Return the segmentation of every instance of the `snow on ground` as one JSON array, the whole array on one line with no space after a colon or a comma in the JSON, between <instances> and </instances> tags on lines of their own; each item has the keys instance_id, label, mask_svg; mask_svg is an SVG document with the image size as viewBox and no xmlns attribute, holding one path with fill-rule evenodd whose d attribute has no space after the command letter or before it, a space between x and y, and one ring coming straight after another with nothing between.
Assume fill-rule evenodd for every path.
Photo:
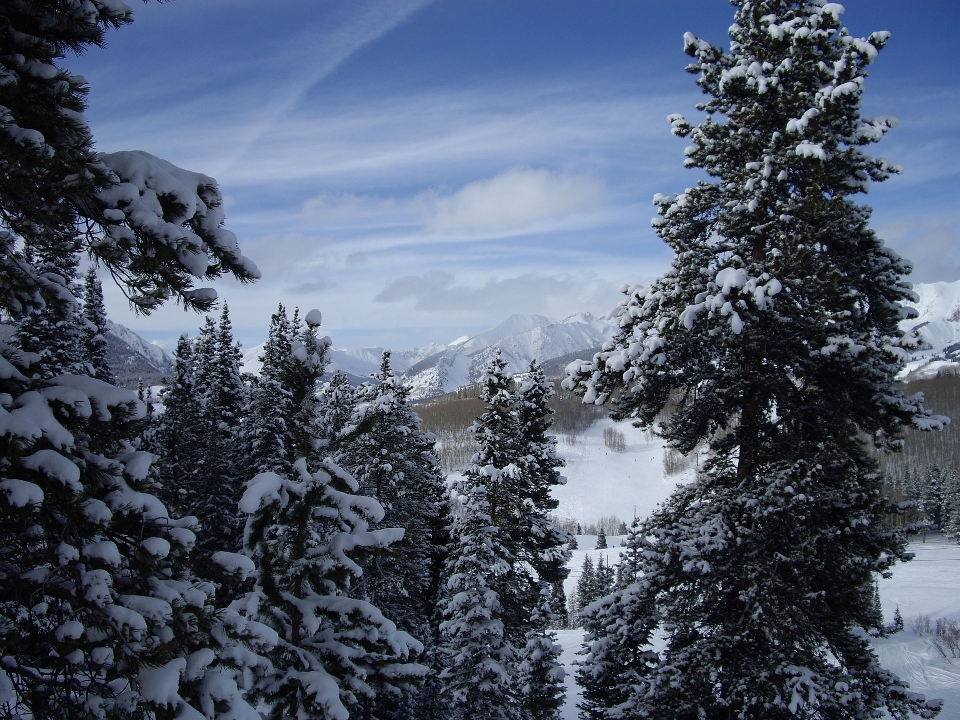
<instances>
[{"instance_id":1,"label":"snow on ground","mask_svg":"<svg viewBox=\"0 0 960 720\"><path fill-rule=\"evenodd\" d=\"M887 623L892 621L895 609L899 607L906 626L902 632L874 640L882 666L909 682L912 690L946 701L940 717L946 720L960 718L960 658L943 657L933 642L937 619L960 622L960 546L939 534L928 534L925 543L918 539L909 546L916 558L893 567L893 577L879 581L882 605ZM568 466L562 472L568 479L568 485L555 489L554 496L561 502L557 514L584 522L595 522L602 516L616 515L628 523L634 511L642 518L667 497L678 483L691 480L693 469L667 477L663 471L663 442L627 424L603 419L569 444L561 436L558 449ZM569 565L570 575L564 586L568 597L577 584L585 556L589 553L595 565L600 553L612 564L618 564L622 537L608 536L607 550L596 550L596 535L580 535ZM565 630L556 633L563 650L562 660L567 672L567 700L562 716L564 720L577 720L579 696L574 677L583 631ZM606 448L603 441L604 428L614 427L625 434L626 451L619 453ZM931 631L917 632L917 617L928 617Z\"/></svg>"},{"instance_id":2,"label":"snow on ground","mask_svg":"<svg viewBox=\"0 0 960 720\"><path fill-rule=\"evenodd\" d=\"M927 535L926 542L916 541L911 543L910 550L916 554L914 560L894 566L893 577L879 582L882 605L887 622L892 622L895 609L899 607L905 622L904 631L874 641L882 666L908 682L912 690L923 694L928 698L942 698L945 704L940 717L946 720L960 717L960 658L943 657L934 644L934 629L938 619L960 622L960 545L939 534ZM575 681L577 654L582 648L583 632L579 629L557 631L558 641L563 649L561 658L566 670L567 700L562 712L562 720L578 720L579 689ZM608 537L608 550L595 550L596 536L577 536L578 545L568 566L571 572L564 588L568 595L576 585L585 556L590 553L594 563L601 552L613 564L619 563L620 537ZM928 618L930 629L918 632L918 624L923 625L923 618Z\"/></svg>"},{"instance_id":3,"label":"snow on ground","mask_svg":"<svg viewBox=\"0 0 960 720\"><path fill-rule=\"evenodd\" d=\"M629 525L636 511L637 517L646 517L655 507L669 496L677 484L690 481L695 468L689 468L682 473L666 477L663 466L664 442L627 422L616 423L604 417L576 438L558 436L558 453L567 462L561 473L568 479L566 485L554 488L552 495L560 502L555 514L563 518L572 518L585 523L596 522L601 516L617 516ZM604 431L609 428L622 432L625 438L625 450L617 453L604 445Z\"/></svg>"},{"instance_id":4,"label":"snow on ground","mask_svg":"<svg viewBox=\"0 0 960 720\"><path fill-rule=\"evenodd\" d=\"M960 718L960 658L942 656L935 647L933 631L918 632L918 618L928 618L931 628L935 628L937 619L960 622L960 545L939 534L927 535L926 542L912 542L910 548L916 558L893 568L893 578L881 580L879 586L885 618L890 622L898 605L905 622L905 631L875 641L882 666L909 682L912 690L933 698L942 698L946 704L939 718Z\"/></svg>"}]
</instances>

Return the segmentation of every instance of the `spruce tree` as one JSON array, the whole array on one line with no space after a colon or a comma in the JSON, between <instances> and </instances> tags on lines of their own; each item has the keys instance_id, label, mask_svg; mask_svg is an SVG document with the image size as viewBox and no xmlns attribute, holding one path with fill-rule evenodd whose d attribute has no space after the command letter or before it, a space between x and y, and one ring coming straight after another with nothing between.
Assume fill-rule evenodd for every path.
<instances>
[{"instance_id":1,"label":"spruce tree","mask_svg":"<svg viewBox=\"0 0 960 720\"><path fill-rule=\"evenodd\" d=\"M344 437L334 456L338 464L353 475L359 484L359 494L374 498L385 510L381 526L404 528L403 539L391 545L388 552L372 556L364 563L362 580L356 585L355 594L372 602L402 629L422 642L426 648L421 661L434 664L437 639L436 607L439 596L439 579L444 541L443 523L446 498L444 479L434 452L435 437L421 429L421 421L409 404L409 387L395 376L390 366L390 353L385 352L377 375L346 399L353 412L348 424L352 430ZM429 691L421 697L398 698L380 695L372 710L373 716L382 719L423 717L431 700ZM335 377L328 388L328 395L342 396L341 380Z\"/></svg>"},{"instance_id":2,"label":"spruce tree","mask_svg":"<svg viewBox=\"0 0 960 720\"><path fill-rule=\"evenodd\" d=\"M934 715L938 708L907 692L903 683L882 669L864 631L873 621L871 592L875 572L884 573L904 554L904 539L881 529L883 505L878 467L864 446L864 437L883 449L896 449L905 424L927 429L941 423L893 385L907 344L897 326L911 293L903 278L909 267L868 228L870 211L850 198L896 169L862 150L889 130L890 120L861 118L859 108L867 68L888 40L886 32L856 39L839 22L840 5L812 1L738 0L728 53L688 34L684 43L706 100L697 107L708 115L698 126L672 115L673 133L691 140L684 163L709 177L677 196L658 196L655 229L676 253L670 271L649 286L629 289L618 311L620 331L601 353L574 373L589 402L614 401L613 417L654 426L661 411L671 409L657 427L673 448L687 454L705 442L709 456L695 482L680 489L640 527L642 578L606 600L588 618L590 648L580 675L604 692L590 691L586 717L705 718L863 718L887 711L894 717ZM657 631L666 639L659 653L650 650Z\"/></svg>"},{"instance_id":3,"label":"spruce tree","mask_svg":"<svg viewBox=\"0 0 960 720\"><path fill-rule=\"evenodd\" d=\"M517 683L526 717L538 720L557 718L565 696L563 683L564 671L559 661L561 649L552 630L566 614L566 599L561 589L568 572L566 564L571 554L567 545L573 537L553 523L550 514L559 504L550 494L551 489L565 482L559 471L563 464L556 452L556 438L548 434L554 412L548 402L556 394L552 383L545 379L542 368L534 361L514 392L513 403L518 421L518 462L521 472L519 504L521 519L512 539L518 564L533 570L528 583L530 595L523 600L526 612L524 645L520 646Z\"/></svg>"},{"instance_id":4,"label":"spruce tree","mask_svg":"<svg viewBox=\"0 0 960 720\"><path fill-rule=\"evenodd\" d=\"M264 358L264 371L272 374L290 415L274 425L282 431L275 446L284 451L271 460L281 471L267 470L252 478L239 506L248 516L244 538L246 551L256 563L256 589L234 604L250 618L265 623L277 633L277 643L268 653L274 671L261 679L256 693L270 706L270 718L298 717L303 714L338 720L352 714L368 716L376 702L404 695L428 670L411 660L424 646L389 620L375 604L356 595L371 555L402 539L404 530L393 527L371 529L384 518L383 508L372 498L358 495L358 482L330 458L319 462L317 471L309 471L306 458L324 445L317 434L317 391L327 360L330 338L317 338L320 312L310 311L295 337L282 309L274 318ZM290 463L288 452L303 453Z\"/></svg>"},{"instance_id":5,"label":"spruce tree","mask_svg":"<svg viewBox=\"0 0 960 720\"><path fill-rule=\"evenodd\" d=\"M410 660L423 646L400 630L371 603L351 596L351 584L363 574L359 564L368 553L398 540L403 533L396 529L369 530L368 524L382 518L382 510L373 499L356 495L356 481L331 461L324 461L316 472L310 473L303 458L295 462L290 476L264 472L252 479L241 501L241 509L249 515L245 537L247 550L257 565L255 591L233 605L276 632L276 643L266 652L273 670L261 677L255 692L270 707L267 717L274 720L304 716L341 720L353 715L360 717L376 696L376 691L397 693L427 670Z\"/></svg>"},{"instance_id":6,"label":"spruce tree","mask_svg":"<svg viewBox=\"0 0 960 720\"><path fill-rule=\"evenodd\" d=\"M105 336L108 331L107 319L102 288L95 266L91 266L84 277L83 292L83 321L82 336L84 359L92 368L92 376L114 385L115 379L107 361L107 344Z\"/></svg>"},{"instance_id":7,"label":"spruce tree","mask_svg":"<svg viewBox=\"0 0 960 720\"><path fill-rule=\"evenodd\" d=\"M503 601L506 596L513 559L503 541L502 531L494 524L488 497L488 486L474 475L456 486L462 508L451 525L451 545L444 571L445 593L441 606L444 619L441 625L441 655L443 667L440 677L449 720L463 720L480 717L496 720L513 720L518 717L514 679L515 647L506 636Z\"/></svg>"},{"instance_id":8,"label":"spruce tree","mask_svg":"<svg viewBox=\"0 0 960 720\"><path fill-rule=\"evenodd\" d=\"M64 56L104 44L105 31L131 22L131 12L124 4L104 1L43 3L13 0L0 5L0 261L0 314L20 327L19 346L0 346L0 648L0 713L7 717L58 718L192 716L251 718L256 714L240 697L246 675L260 660L236 643L238 632L254 648L254 626L215 611L212 586L191 573L188 551L196 539L190 521L175 519L152 493L151 456L131 445L146 412L133 394L92 376L83 356L75 279L81 252L109 271L135 307L146 313L172 298L193 309L212 306L217 294L194 283L230 273L243 282L255 279L259 272L239 251L235 236L223 227L222 198L214 180L142 153L96 154L85 116L87 83L61 66Z\"/></svg>"},{"instance_id":9,"label":"spruce tree","mask_svg":"<svg viewBox=\"0 0 960 720\"><path fill-rule=\"evenodd\" d=\"M164 502L179 515L183 515L187 507L195 506L196 500L192 495L197 489L193 480L200 464L199 456L203 451L203 433L201 396L196 381L196 362L193 345L187 335L183 334L179 339L174 354L174 375L170 383L161 390L164 411L157 423L156 440L162 456L159 465L160 486L159 493Z\"/></svg>"},{"instance_id":10,"label":"spruce tree","mask_svg":"<svg viewBox=\"0 0 960 720\"><path fill-rule=\"evenodd\" d=\"M333 375L320 394L317 411L318 423L321 430L320 435L324 443L317 451L322 455L337 455L341 446L349 441L353 427L352 422L357 401L355 388L351 387L349 377L339 369Z\"/></svg>"},{"instance_id":11,"label":"spruce tree","mask_svg":"<svg viewBox=\"0 0 960 720\"><path fill-rule=\"evenodd\" d=\"M472 429L480 446L463 478L453 485L462 507L450 526L451 550L444 568L444 595L440 606L443 614L441 648L443 669L440 678L451 718L481 717L512 718L519 700L516 682L517 652L525 645L529 609L523 600L530 598L535 586L528 572L517 561L515 542L524 522L521 501L522 472L518 464L519 424L505 363L498 352L488 367L480 394L487 407Z\"/></svg>"},{"instance_id":12,"label":"spruce tree","mask_svg":"<svg viewBox=\"0 0 960 720\"><path fill-rule=\"evenodd\" d=\"M595 569L593 561L590 555L586 554L581 568L581 572L577 584L577 613L596 599L595 591L596 585Z\"/></svg>"},{"instance_id":13,"label":"spruce tree","mask_svg":"<svg viewBox=\"0 0 960 720\"><path fill-rule=\"evenodd\" d=\"M291 438L288 434L287 420L293 416L294 406L290 388L285 384L292 347L292 330L284 307L280 305L277 312L272 315L268 338L263 350L261 371L251 390L245 433L250 455L247 464L248 476L269 471L281 473L287 472L296 458L291 458Z\"/></svg>"}]
</instances>

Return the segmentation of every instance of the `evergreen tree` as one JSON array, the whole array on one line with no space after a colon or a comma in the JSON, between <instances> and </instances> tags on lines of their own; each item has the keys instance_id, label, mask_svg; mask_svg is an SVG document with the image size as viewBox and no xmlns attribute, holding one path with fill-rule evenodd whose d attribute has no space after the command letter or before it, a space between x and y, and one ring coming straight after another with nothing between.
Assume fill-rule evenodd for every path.
<instances>
[{"instance_id":1,"label":"evergreen tree","mask_svg":"<svg viewBox=\"0 0 960 720\"><path fill-rule=\"evenodd\" d=\"M108 331L107 319L102 288L94 266L91 266L84 277L83 294L83 310L82 314L84 322L82 329L83 352L85 361L91 365L93 377L115 385L115 380L107 361L107 344L105 335Z\"/></svg>"},{"instance_id":2,"label":"evergreen tree","mask_svg":"<svg viewBox=\"0 0 960 720\"><path fill-rule=\"evenodd\" d=\"M475 472L456 486L461 504L461 512L454 518L451 528L451 549L444 569L445 593L441 606L445 620L440 625L442 635L441 654L444 668L440 675L449 720L463 720L480 717L496 720L513 720L518 717L514 679L515 648L506 637L502 599L505 595L513 560L504 544L501 530L493 522L488 496L488 487Z\"/></svg>"},{"instance_id":3,"label":"evergreen tree","mask_svg":"<svg viewBox=\"0 0 960 720\"><path fill-rule=\"evenodd\" d=\"M565 690L564 685L565 671L559 660L562 649L556 641L556 636L550 629L559 625L559 613L564 611L564 598L561 590L559 594L548 584L542 584L540 605L535 606L531 614L525 644L519 655L516 684L522 705L522 717L532 720L557 720L565 700Z\"/></svg>"},{"instance_id":4,"label":"evergreen tree","mask_svg":"<svg viewBox=\"0 0 960 720\"><path fill-rule=\"evenodd\" d=\"M324 455L338 453L341 445L349 440L355 408L357 402L356 393L346 374L338 370L333 375L320 394L317 411L318 425L321 430L320 435L326 443L317 450Z\"/></svg>"},{"instance_id":5,"label":"evergreen tree","mask_svg":"<svg viewBox=\"0 0 960 720\"><path fill-rule=\"evenodd\" d=\"M281 474L287 472L295 458L291 458L291 438L288 434L288 421L294 415L294 405L290 388L285 385L292 348L292 330L284 308L281 304L272 316L267 340L260 358L262 365L260 374L251 390L247 423L245 427L246 443L249 447L248 474L253 475L262 472L276 472Z\"/></svg>"},{"instance_id":6,"label":"evergreen tree","mask_svg":"<svg viewBox=\"0 0 960 720\"><path fill-rule=\"evenodd\" d=\"M672 115L674 134L693 140L684 163L710 176L676 197L657 196L656 232L676 251L670 271L648 287L629 289L619 309L619 332L609 346L575 374L590 403L615 399L614 417L652 426L669 402L673 409L659 427L671 446L686 454L705 441L710 453L700 475L643 523L638 538L643 577L602 602L588 617L589 651L583 669L586 717L705 718L860 718L882 713L931 716L937 712L881 667L862 629L873 623L870 591L875 572L885 573L904 552L904 540L880 528L884 506L877 466L863 445L863 437L892 450L905 423L928 429L941 423L892 384L902 364L901 302L912 295L902 278L909 268L868 229L869 211L849 198L894 169L861 149L889 129L889 120L860 118L859 107L867 67L887 41L885 32L854 39L840 25L836 3L738 0L729 54L687 34L684 44L707 100L699 106L708 116L698 127ZM650 641L658 630L666 637L662 651L653 654Z\"/></svg>"},{"instance_id":7,"label":"evergreen tree","mask_svg":"<svg viewBox=\"0 0 960 720\"><path fill-rule=\"evenodd\" d=\"M50 379L64 373L86 374L88 369L84 364L83 341L79 308L73 296L80 292L76 282L78 241L55 242L52 247L44 247L36 250L34 256L38 271L43 277L56 279L70 300L64 304L51 303L19 318L16 326L18 347L31 359L30 375L35 378Z\"/></svg>"},{"instance_id":8,"label":"evergreen tree","mask_svg":"<svg viewBox=\"0 0 960 720\"><path fill-rule=\"evenodd\" d=\"M582 565L579 579L578 577L576 599L577 597L576 610L577 613L596 599L595 594L596 581L594 565L591 556L586 554Z\"/></svg>"},{"instance_id":9,"label":"evergreen tree","mask_svg":"<svg viewBox=\"0 0 960 720\"><path fill-rule=\"evenodd\" d=\"M306 710L321 717L338 718L351 711L368 715L375 704L397 699L427 669L408 662L410 655L422 651L422 645L389 621L372 601L359 598L364 566L370 567L370 556L404 537L398 528L369 529L384 519L384 509L373 499L358 494L358 482L330 459L321 462L319 472L308 472L305 455L314 455L322 444L317 436L317 391L331 341L316 336L320 315L315 310L307 314L305 326L293 336L298 320L288 324L281 308L271 327L272 347L265 348L264 367L271 372L292 416L277 425L283 432L277 447L302 454L288 473L262 472L252 481L240 504L249 517L245 538L247 549L257 563L257 587L244 603L279 633L280 641L270 655L277 672L263 681L259 691L271 706L272 718L289 717Z\"/></svg>"},{"instance_id":10,"label":"evergreen tree","mask_svg":"<svg viewBox=\"0 0 960 720\"><path fill-rule=\"evenodd\" d=\"M178 515L189 514L186 509L196 504L196 498L190 495L198 490L192 479L197 472L203 447L202 417L203 411L195 375L196 365L193 346L185 333L178 340L174 356L174 376L169 384L161 390L164 411L158 422L156 436L162 457L159 472L161 486L159 492L161 497Z\"/></svg>"},{"instance_id":11,"label":"evergreen tree","mask_svg":"<svg viewBox=\"0 0 960 720\"><path fill-rule=\"evenodd\" d=\"M277 642L266 652L274 670L261 678L256 693L270 707L268 718L316 717L343 720L351 715L362 716L376 697L374 688L399 694L403 687L424 674L427 669L409 661L423 646L400 630L371 603L351 597L350 586L362 573L359 563L369 553L399 540L403 532L395 528L369 530L369 522L381 520L383 512L375 500L357 495L357 482L330 460L324 461L317 472L309 473L304 459L296 460L290 477L268 472L254 477L241 500L241 509L249 515L245 536L246 548L257 565L255 590L235 605L276 632Z\"/></svg>"},{"instance_id":12,"label":"evergreen tree","mask_svg":"<svg viewBox=\"0 0 960 720\"><path fill-rule=\"evenodd\" d=\"M224 303L218 326L208 321L199 343L204 352L198 351L198 383L203 410L203 449L204 459L198 481L204 491L196 497L198 502L186 510L199 518L204 531L198 546L204 555L219 549L238 553L242 547L243 521L236 509L246 481L241 450L241 421L247 393L239 368L242 357L239 347L233 337L228 307Z\"/></svg>"},{"instance_id":13,"label":"evergreen tree","mask_svg":"<svg viewBox=\"0 0 960 720\"><path fill-rule=\"evenodd\" d=\"M599 530L597 540L596 549L606 549L607 547L606 535L604 529L601 527Z\"/></svg>"},{"instance_id":14,"label":"evergreen tree","mask_svg":"<svg viewBox=\"0 0 960 720\"><path fill-rule=\"evenodd\" d=\"M517 681L526 717L546 720L557 717L566 695L563 683L564 671L559 661L561 649L552 630L566 613L566 600L561 587L568 574L566 564L570 556L568 545L573 537L554 523L550 514L559 504L551 495L551 489L565 482L558 469L564 464L556 453L556 439L548 434L554 412L547 402L556 394L551 382L547 382L539 364L531 363L529 370L515 391L513 402L518 420L518 461L523 481L519 488L520 523L512 540L519 566L533 570L529 580L530 596L523 600L526 611L526 635L519 654Z\"/></svg>"},{"instance_id":15,"label":"evergreen tree","mask_svg":"<svg viewBox=\"0 0 960 720\"><path fill-rule=\"evenodd\" d=\"M594 600L605 596L614 590L615 583L615 572L608 559L603 556L600 556L595 570L593 596Z\"/></svg>"},{"instance_id":16,"label":"evergreen tree","mask_svg":"<svg viewBox=\"0 0 960 720\"><path fill-rule=\"evenodd\" d=\"M0 629L0 713L7 717L56 718L191 716L250 718L256 714L240 697L245 675L260 660L234 643L239 632L252 648L256 641L229 616L217 614L211 601L213 588L190 573L188 551L195 539L189 521L173 519L152 492L149 455L131 446L145 412L134 395L90 375L83 351L75 280L80 252L107 268L134 305L146 313L173 297L188 307L208 308L217 298L211 290L194 288L195 281L230 273L245 282L259 273L239 252L235 236L223 227L222 199L214 179L186 171L144 153L95 154L85 113L86 81L61 67L63 56L103 44L106 29L125 25L132 17L125 4L102 1L47 3L13 0L0 5L0 194L0 314L18 324L20 347L0 346Z\"/></svg>"},{"instance_id":17,"label":"evergreen tree","mask_svg":"<svg viewBox=\"0 0 960 720\"><path fill-rule=\"evenodd\" d=\"M518 650L525 646L529 609L524 602L537 587L526 570L518 563L514 539L520 535L525 519L521 503L522 471L518 465L519 425L505 363L498 352L488 367L480 394L487 407L472 429L480 446L462 480L453 485L462 507L450 526L451 548L444 570L445 585L441 608L445 619L441 624L441 653L445 667L440 677L452 719L479 716L495 718L513 717L517 701L516 670Z\"/></svg>"},{"instance_id":18,"label":"evergreen tree","mask_svg":"<svg viewBox=\"0 0 960 720\"><path fill-rule=\"evenodd\" d=\"M347 408L354 407L349 424L352 429L334 455L338 464L353 475L359 483L359 494L375 498L384 510L382 526L404 528L403 539L391 545L388 552L372 556L363 565L363 577L353 593L372 602L402 629L425 644L423 662L433 662L438 639L436 617L444 536L445 483L434 451L435 437L421 429L421 421L409 404L409 388L393 374L387 351L374 381L363 384L354 395L347 394ZM429 692L422 697L399 699L381 694L371 711L379 719L425 717L426 709L418 706L430 703ZM328 388L328 398L343 396L342 380L335 377Z\"/></svg>"}]
</instances>

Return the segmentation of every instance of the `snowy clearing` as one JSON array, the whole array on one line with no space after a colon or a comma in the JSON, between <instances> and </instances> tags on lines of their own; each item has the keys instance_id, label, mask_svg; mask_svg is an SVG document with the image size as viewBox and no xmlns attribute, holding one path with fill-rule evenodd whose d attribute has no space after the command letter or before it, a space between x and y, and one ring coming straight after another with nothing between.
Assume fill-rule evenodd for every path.
<instances>
[{"instance_id":1,"label":"snowy clearing","mask_svg":"<svg viewBox=\"0 0 960 720\"><path fill-rule=\"evenodd\" d=\"M940 534L929 534L924 543L919 539L911 543L910 549L916 556L912 561L895 566L893 577L879 582L884 618L890 623L898 606L906 624L903 631L874 641L882 666L909 682L911 689L932 698L944 699L944 708L940 716L945 720L960 717L960 657L952 657L950 648L944 645L948 658L938 651L935 641L936 620L960 621L960 546ZM584 633L579 629L558 631L558 641L564 650L561 659L566 671L567 700L562 713L563 720L578 720L579 689L575 681L577 654L581 648ZM568 566L571 572L564 588L568 595L575 588L585 556L589 553L594 560L602 553L611 563L618 564L621 538L608 536L608 550L595 550L596 536L577 536L578 545ZM597 495L603 495L603 488L597 487ZM929 629L926 628L925 618L929 620Z\"/></svg>"}]
</instances>

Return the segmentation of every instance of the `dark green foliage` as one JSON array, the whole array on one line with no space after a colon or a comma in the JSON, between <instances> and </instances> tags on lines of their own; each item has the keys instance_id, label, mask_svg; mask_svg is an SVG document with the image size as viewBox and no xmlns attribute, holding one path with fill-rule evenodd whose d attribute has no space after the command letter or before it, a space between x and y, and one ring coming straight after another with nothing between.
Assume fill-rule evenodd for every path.
<instances>
[{"instance_id":1,"label":"dark green foliage","mask_svg":"<svg viewBox=\"0 0 960 720\"><path fill-rule=\"evenodd\" d=\"M320 407L330 409L325 422L338 427L341 434L334 457L338 464L354 476L359 484L358 493L377 499L385 513L376 526L404 529L403 539L392 544L388 551L372 556L362 564L363 576L352 593L373 603L402 630L421 641L426 646L422 657L425 662L435 662L438 637L436 611L439 598L440 572L446 543L445 522L446 491L444 479L433 451L435 436L422 430L420 420L409 404L409 388L392 373L388 353L384 353L379 374L351 394L343 375L335 376L326 390ZM381 719L429 717L430 693L401 698L380 692L371 706L373 716ZM349 420L337 417L336 408L338 400L342 407L354 410Z\"/></svg>"},{"instance_id":2,"label":"dark green foliage","mask_svg":"<svg viewBox=\"0 0 960 720\"><path fill-rule=\"evenodd\" d=\"M179 514L198 518L202 529L197 556L200 564L206 564L212 553L217 551L240 552L242 545L242 520L236 508L247 479L241 440L242 414L248 393L239 371L240 351L233 338L228 310L225 305L218 325L208 316L196 342L181 336L175 355L175 375L170 384L161 391L165 408L152 434L157 451L164 457L160 477L163 496Z\"/></svg>"},{"instance_id":3,"label":"dark green foliage","mask_svg":"<svg viewBox=\"0 0 960 720\"><path fill-rule=\"evenodd\" d=\"M613 417L655 427L681 454L706 449L709 456L695 482L680 489L631 535L634 579L587 614L588 650L581 672L585 717L704 718L864 718L886 710L893 718L937 713L881 667L863 631L878 628L872 590L875 578L903 556L904 539L882 530L881 478L862 438L895 451L905 424L930 429L943 424L893 385L908 343L897 328L908 297L907 264L884 246L868 226L870 211L848 199L896 169L861 150L889 129L888 120L860 118L860 96L867 67L888 39L884 32L857 40L840 27L837 5L776 0L738 0L729 54L687 34L685 45L706 100L697 107L708 115L698 126L672 115L673 132L692 141L684 163L710 176L676 197L657 196L656 230L676 254L670 270L648 287L629 289L618 311L620 333L575 375L590 402L614 401ZM663 650L652 652L654 633L663 633Z\"/></svg>"},{"instance_id":4,"label":"dark green foliage","mask_svg":"<svg viewBox=\"0 0 960 720\"><path fill-rule=\"evenodd\" d=\"M288 420L294 413L294 404L291 390L287 384L289 373L287 366L291 355L292 343L292 329L284 307L280 305L277 312L272 315L267 341L263 350L261 372L251 388L247 421L244 432L245 443L249 448L250 455L247 465L247 473L250 477L260 472L272 471L280 473L287 472L296 458L292 457L292 437L288 432Z\"/></svg>"},{"instance_id":5,"label":"dark green foliage","mask_svg":"<svg viewBox=\"0 0 960 720\"><path fill-rule=\"evenodd\" d=\"M102 288L94 266L91 266L84 277L82 317L84 321L82 328L82 338L84 359L91 367L93 377L112 384L116 383L107 361L107 344L105 336L108 331L107 319Z\"/></svg>"},{"instance_id":6,"label":"dark green foliage","mask_svg":"<svg viewBox=\"0 0 960 720\"><path fill-rule=\"evenodd\" d=\"M69 718L196 716L203 710L211 717L251 716L237 684L258 660L254 653L236 652L234 617L215 612L212 584L199 580L190 570L188 553L195 539L191 521L174 519L155 496L150 454L134 449L133 442L144 421L145 408L132 393L113 387L103 373L97 347L84 343L84 330L101 329L101 307L92 323L81 321L75 279L81 253L107 269L137 307L147 313L171 297L190 307L210 307L216 293L194 288L194 281L230 273L245 282L259 273L239 252L234 235L222 227L222 202L215 181L141 153L97 155L85 116L87 85L60 66L63 57L103 44L105 31L130 22L130 11L123 3L71 0L53 3L11 0L0 7L0 315L18 325L18 347L0 347L0 655L0 712L4 717ZM149 185L158 172L180 177L183 192L151 194ZM87 293L91 309L98 304L95 288ZM143 203L140 193L152 195L157 204ZM157 672L166 679L158 696Z\"/></svg>"},{"instance_id":7,"label":"dark green foliage","mask_svg":"<svg viewBox=\"0 0 960 720\"><path fill-rule=\"evenodd\" d=\"M373 499L356 495L357 482L328 458L311 474L302 458L294 463L289 477L269 472L253 477L240 505L249 516L245 538L247 552L257 564L255 589L241 603L246 613L274 629L279 639L267 653L273 670L260 679L255 693L270 707L267 717L276 720L298 717L339 718L362 715L379 693L396 697L427 670L409 661L423 646L401 631L372 604L352 596L351 587L361 576L360 562L399 539L402 533L396 529L369 530L369 523L382 519L382 510Z\"/></svg>"},{"instance_id":8,"label":"dark green foliage","mask_svg":"<svg viewBox=\"0 0 960 720\"><path fill-rule=\"evenodd\" d=\"M558 528L548 515L556 506L549 489L560 482L554 439L546 434L553 415L547 403L554 391L535 364L514 393L499 352L488 368L480 395L486 406L473 429L480 448L456 489L462 506L451 525L451 551L444 571L446 594L443 601L442 650L449 666L440 677L454 717L490 713L492 717L511 717L514 712L530 718L555 718L563 701L562 670L558 663L559 650L550 629L560 623L563 599L554 595L553 587L564 579L570 536ZM469 686L472 675L484 678L478 689Z\"/></svg>"}]
</instances>

